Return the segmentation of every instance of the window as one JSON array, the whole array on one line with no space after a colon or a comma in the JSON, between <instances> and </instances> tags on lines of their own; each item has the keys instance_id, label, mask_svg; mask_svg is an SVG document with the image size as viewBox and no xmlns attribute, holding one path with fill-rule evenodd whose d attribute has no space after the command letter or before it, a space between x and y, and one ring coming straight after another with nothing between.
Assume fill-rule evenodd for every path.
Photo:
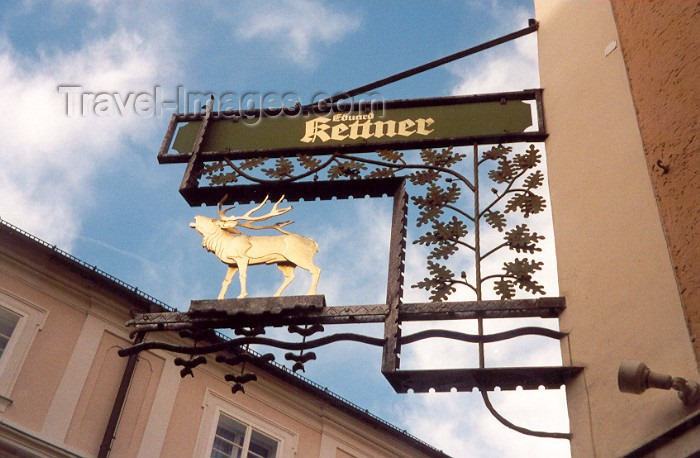
<instances>
[{"instance_id":1,"label":"window","mask_svg":"<svg viewBox=\"0 0 700 458\"><path fill-rule=\"evenodd\" d=\"M46 310L33 303L13 294L0 286L0 414L12 403L11 394L22 366L37 333L42 329L48 314Z\"/></svg>"},{"instance_id":2,"label":"window","mask_svg":"<svg viewBox=\"0 0 700 458\"><path fill-rule=\"evenodd\" d=\"M273 416L279 418L280 411L266 403L259 403L255 409L235 403L230 394L222 395L207 387L203 401L203 413L193 455L200 457L204 456L213 458L292 458L296 456L298 441L298 434L287 426L272 420ZM254 394L246 394L251 399L256 400Z\"/></svg>"},{"instance_id":3,"label":"window","mask_svg":"<svg viewBox=\"0 0 700 458\"><path fill-rule=\"evenodd\" d=\"M11 394L20 371L35 337L46 321L47 311L35 304L11 293L0 286L0 413L4 412L7 407L12 403Z\"/></svg>"},{"instance_id":4,"label":"window","mask_svg":"<svg viewBox=\"0 0 700 458\"><path fill-rule=\"evenodd\" d=\"M21 316L3 307L0 307L0 357L3 354L15 328Z\"/></svg>"},{"instance_id":5,"label":"window","mask_svg":"<svg viewBox=\"0 0 700 458\"><path fill-rule=\"evenodd\" d=\"M278 443L275 439L268 437L251 427L240 423L227 416L222 414L219 418L212 449L211 458L275 458L277 454L277 447Z\"/></svg>"}]
</instances>

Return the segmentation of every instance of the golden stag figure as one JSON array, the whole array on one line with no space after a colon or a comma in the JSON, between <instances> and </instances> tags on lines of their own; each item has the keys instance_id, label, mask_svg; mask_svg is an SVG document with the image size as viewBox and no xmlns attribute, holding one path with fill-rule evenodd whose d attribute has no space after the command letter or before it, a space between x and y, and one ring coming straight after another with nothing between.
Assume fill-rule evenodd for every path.
<instances>
[{"instance_id":1,"label":"golden stag figure","mask_svg":"<svg viewBox=\"0 0 700 458\"><path fill-rule=\"evenodd\" d=\"M215 254L223 263L229 266L222 284L218 299L223 299L235 272L240 271L241 292L238 298L247 297L246 280L247 266L258 264L276 264L284 276L284 280L274 296L279 296L295 277L294 270L297 266L310 272L312 280L308 295L315 294L321 271L313 262L313 258L318 249L317 243L308 238L288 232L281 228L293 222L287 221L266 226L253 226L253 222L262 221L289 212L293 207L278 208L285 195L276 202L270 212L261 216L251 216L268 202L268 196L257 206L241 216L225 216L233 207L223 210L223 203L228 198L228 194L218 202L219 219L197 216L190 226L198 231L203 237L202 244L205 249ZM274 229L284 234L276 236L251 236L242 233L237 229L241 227L254 230L265 229Z\"/></svg>"}]
</instances>

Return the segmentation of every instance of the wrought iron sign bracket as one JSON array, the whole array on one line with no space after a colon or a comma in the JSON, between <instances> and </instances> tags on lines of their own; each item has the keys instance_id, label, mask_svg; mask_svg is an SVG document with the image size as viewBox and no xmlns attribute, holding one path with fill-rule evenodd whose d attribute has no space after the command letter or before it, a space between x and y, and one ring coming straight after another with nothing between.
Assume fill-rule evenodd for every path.
<instances>
[{"instance_id":1,"label":"wrought iron sign bracket","mask_svg":"<svg viewBox=\"0 0 700 458\"><path fill-rule=\"evenodd\" d=\"M581 371L581 367L488 367L434 370L400 370L401 347L430 338L443 338L479 344L482 352L484 344L530 335L562 340L567 334L546 328L529 327L488 335L481 333L474 335L438 329L402 336L401 324L406 322L469 319L522 318L529 317L556 318L565 308L564 298L485 300L461 302L440 301L421 303L402 303L406 243L407 205L406 178L391 177L374 180L330 181L290 183L262 188L258 185L229 186L222 190L211 190L197 195L203 202L213 204L222 192L231 193L242 201L259 200L264 192L274 197L283 192L292 200L314 197L325 199L336 197L392 196L393 202L386 304L346 306L327 306L324 296L301 296L191 301L189 312L152 313L140 314L128 323L135 333L161 331L177 331L186 336L204 339L212 337L211 329L234 329L240 337L207 345L179 346L153 341L146 342L121 351L123 356L150 349L159 348L189 355L190 360L180 360L185 375L190 374L191 368L187 364L197 365L205 361L201 356L210 353L246 354L241 348L253 344L264 345L295 351L300 354L287 353L287 358L295 362L295 369L303 369L306 362L316 357L312 349L341 341L351 341L383 347L382 372L397 393L469 391L476 387L483 393L494 390L537 389L542 386L549 389L556 389ZM384 323L384 338L376 338L350 333L334 334L314 339L306 339L314 334L304 330L324 330L322 325ZM267 326L287 326L305 336L302 343L285 342L259 336ZM242 371L240 375L232 375L233 391L244 391L244 384L254 379L251 374ZM240 364L248 360L239 356L233 358L219 355L217 360ZM558 433L543 433L547 437L560 437ZM485 397L486 406L491 402Z\"/></svg>"},{"instance_id":2,"label":"wrought iron sign bracket","mask_svg":"<svg viewBox=\"0 0 700 458\"><path fill-rule=\"evenodd\" d=\"M200 355L221 351L232 351L243 345L258 344L293 350L310 349L340 341L353 341L385 347L382 366L391 368L383 372L397 392L460 391L470 391L474 388L491 392L498 386L501 390L546 388L555 390L580 371L581 367L513 367L434 370L399 370L389 349L397 348L431 338L446 338L471 343L492 343L527 335L533 335L556 339L562 339L567 334L546 328L532 327L516 329L489 335L472 335L448 330L430 330L396 338L398 334L390 326L383 339L348 333L331 335L300 344L253 336L245 336L203 347L174 346L154 341L138 344L120 353L124 356L153 348L162 348L189 355ZM139 314L126 324L133 328L132 333L171 331L187 331L192 334L199 334L210 329L252 329L269 326L310 326L340 324L385 323L391 319L391 308L388 304L327 307L323 295L192 301L189 312L168 312ZM397 309L400 322L487 318L557 317L564 309L564 298L541 298L504 301L425 303L401 304Z\"/></svg>"},{"instance_id":3,"label":"wrought iron sign bracket","mask_svg":"<svg viewBox=\"0 0 700 458\"><path fill-rule=\"evenodd\" d=\"M287 353L286 359L296 361L295 370L302 369L309 360L316 358L313 349L341 341L349 341L383 347L382 372L397 393L456 392L471 392L475 387L481 392L487 407L502 423L525 434L545 437L570 438L570 434L533 431L514 425L500 415L492 406L485 392L496 390L537 389L558 389L584 369L576 366L471 368L432 370L399 370L398 348L430 338L447 338L469 343L492 343L527 335L558 339L566 337L566 333L538 327L528 327L487 335L472 335L459 332L435 329L402 336L395 329L393 316L398 316L397 322L485 318L489 319L534 317L549 318L557 317L564 309L564 297L499 301L485 301L399 304L394 315L389 304L347 306L326 306L324 297L319 295L260 298L192 301L189 312L170 312L138 314L126 324L133 328L132 335L139 335L149 332L176 331L182 335L204 341L205 345L176 345L150 340L119 351L122 357L153 349L161 349L190 356L188 360L177 358L175 363L183 366L182 376L192 375L191 369L207 361L202 355L217 353L216 360L242 368L239 375L230 374L226 379L233 382L232 392L244 391L244 384L257 379L253 373L245 371L245 362L260 366L274 359L271 353L255 359L242 348L255 344L295 351L300 354ZM352 333L340 333L307 340L313 333L323 329L323 325L377 323L385 322L385 334L383 339ZM301 332L305 341L293 343L259 336L267 326L288 326L291 332ZM211 329L233 329L239 337L227 340L216 339ZM303 330L313 330L304 335Z\"/></svg>"},{"instance_id":4,"label":"wrought iron sign bracket","mask_svg":"<svg viewBox=\"0 0 700 458\"><path fill-rule=\"evenodd\" d=\"M393 199L386 300L382 305L327 305L325 297L314 293L320 270L312 265L312 287L307 296L223 299L232 276L241 269L241 297L245 296L244 272L248 259L224 261L230 267L218 300L193 300L187 312L138 313L128 324L135 333L173 331L193 341L192 346L149 340L119 351L124 356L158 348L189 356L175 359L182 376L193 375L192 368L207 362L205 355L216 354L217 361L240 369L225 376L235 394L257 377L245 369L247 362L262 367L275 358L270 354L255 357L246 349L253 344L289 350L285 357L297 372L317 356L310 350L344 340L383 347L381 371L397 393L466 391L478 388L488 409L503 425L528 435L569 439L571 434L533 431L512 424L496 411L486 393L495 390L558 388L581 372L582 367L486 367L484 345L528 335L560 340L568 334L543 327L528 326L492 334L484 333L485 319L534 317L555 318L564 310L564 297L516 298L516 288L535 296L546 294L536 277L543 264L527 257L541 250L537 245L543 238L520 220L513 228L508 226L510 212L524 218L542 212L547 203L539 191L545 179L538 166L543 158L535 144L513 150L511 143L542 142L546 137L541 89L455 97L388 101L364 106L337 102L537 31L537 22L531 19L527 28L324 100L316 105L217 112L211 99L202 113L173 114L157 157L160 164L187 163L179 192L191 206L219 205L219 219L197 216L194 221L207 222L216 230L241 234L235 227L240 217L227 217L222 204L264 202L246 215L260 208L269 198L277 202L271 213L276 216L290 210L276 208L283 201L387 197ZM479 367L435 370L401 370L401 348L434 337L479 345ZM404 279L409 203L418 209L417 227L430 227L412 243L428 248L427 278L411 286L430 292L430 303L404 303ZM475 334L435 329L404 335L403 322L444 320L476 319L479 331ZM384 323L383 338L345 332L313 337L324 330L324 325ZM520 256L503 262L502 272L480 272L487 258L505 247ZM266 326L284 326L302 338L299 343L264 337ZM258 262L276 262L284 274L291 261L276 251L266 251ZM502 234L503 243L482 247L481 226ZM274 228L315 248L314 241L282 230L286 222L262 227L240 226L250 229ZM469 266L455 266L453 255L463 249L472 256ZM475 301L450 301L458 288L475 296ZM502 300L484 300L483 291L488 283ZM232 329L237 337L223 339L214 332L218 329ZM215 236L198 229L206 241ZM471 154L453 148L473 147ZM287 273L278 295L290 281ZM216 252L215 245L205 245L209 251Z\"/></svg>"}]
</instances>

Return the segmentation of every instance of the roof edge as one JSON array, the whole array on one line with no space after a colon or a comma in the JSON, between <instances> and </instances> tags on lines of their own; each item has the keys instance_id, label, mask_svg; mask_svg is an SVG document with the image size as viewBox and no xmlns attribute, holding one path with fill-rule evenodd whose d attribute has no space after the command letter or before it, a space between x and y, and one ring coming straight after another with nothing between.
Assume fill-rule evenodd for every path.
<instances>
[{"instance_id":1,"label":"roof edge","mask_svg":"<svg viewBox=\"0 0 700 458\"><path fill-rule=\"evenodd\" d=\"M168 312L177 312L175 308L170 306L148 294L108 273L33 235L8 222L0 217L0 236L5 235L40 251L49 258L53 258L63 263L81 277L98 284L118 295L126 295L128 302L147 313ZM293 372L286 367L276 362L266 362L260 359L260 354L252 350L247 351L256 358L255 365L286 382L348 414L367 424L411 445L427 455L437 458L450 458L447 454L383 419L371 413L339 395L307 378ZM218 339L227 339L224 335L217 332Z\"/></svg>"}]
</instances>

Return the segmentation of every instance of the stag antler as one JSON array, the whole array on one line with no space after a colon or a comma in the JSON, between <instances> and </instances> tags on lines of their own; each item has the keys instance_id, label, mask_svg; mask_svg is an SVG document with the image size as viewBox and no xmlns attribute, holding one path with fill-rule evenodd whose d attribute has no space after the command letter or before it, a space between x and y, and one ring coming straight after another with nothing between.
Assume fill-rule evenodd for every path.
<instances>
[{"instance_id":1,"label":"stag antler","mask_svg":"<svg viewBox=\"0 0 700 458\"><path fill-rule=\"evenodd\" d=\"M286 195L282 195L267 214L258 216L252 216L252 214L262 208L269 199L269 195L266 195L265 199L257 206L240 216L226 216L226 213L233 209L233 206L223 210L223 204L228 197L228 193L218 202L218 211L220 220L226 223L233 223L228 227L224 227L224 229L231 229L236 225L250 229L258 230L263 229L274 229L286 234L291 234L281 228L292 223L292 221L286 221L266 226L254 226L250 223L254 222L266 220L273 217L281 215L293 209L293 207L277 208ZM238 224L238 221L245 221L244 223Z\"/></svg>"}]
</instances>

